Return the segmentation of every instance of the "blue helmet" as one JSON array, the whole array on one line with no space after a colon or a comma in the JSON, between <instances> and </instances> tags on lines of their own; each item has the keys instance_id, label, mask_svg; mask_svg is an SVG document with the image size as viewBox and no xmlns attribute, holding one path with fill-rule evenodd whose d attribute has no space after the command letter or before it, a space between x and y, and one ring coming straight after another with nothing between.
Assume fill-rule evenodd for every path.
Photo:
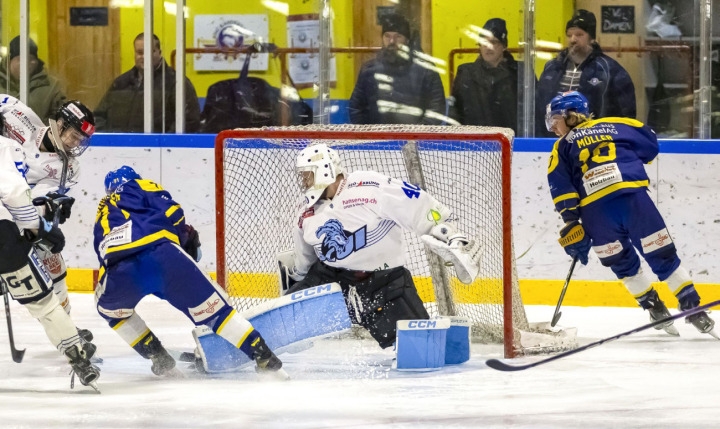
<instances>
[{"instance_id":1,"label":"blue helmet","mask_svg":"<svg viewBox=\"0 0 720 429\"><path fill-rule=\"evenodd\" d=\"M106 193L109 195L113 193L116 189L119 186L126 182L137 179L141 179L141 176L134 171L131 167L127 166L123 166L118 169L111 171L106 175L104 181Z\"/></svg>"},{"instance_id":2,"label":"blue helmet","mask_svg":"<svg viewBox=\"0 0 720 429\"><path fill-rule=\"evenodd\" d=\"M580 92L574 91L568 91L553 98L547 106L545 119L547 131L551 131L552 125L551 117L559 115L566 119L568 111L573 111L582 116L589 118L590 114L588 101Z\"/></svg>"}]
</instances>

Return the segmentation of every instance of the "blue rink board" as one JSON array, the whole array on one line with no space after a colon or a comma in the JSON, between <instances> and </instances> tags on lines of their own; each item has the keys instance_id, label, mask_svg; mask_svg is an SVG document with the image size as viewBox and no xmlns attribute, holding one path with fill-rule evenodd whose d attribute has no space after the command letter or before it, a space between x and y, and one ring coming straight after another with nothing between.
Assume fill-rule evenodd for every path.
<instances>
[{"instance_id":1,"label":"blue rink board","mask_svg":"<svg viewBox=\"0 0 720 429\"><path fill-rule=\"evenodd\" d=\"M96 133L93 137L91 146L100 147L135 147L158 148L214 148L216 134L133 134L129 133L121 134ZM697 140L693 139L679 140L668 140L660 139L660 153L697 154L720 154L720 140ZM556 139L548 138L516 138L514 144L514 152L534 152L549 153ZM235 147L252 147L265 148L274 147L257 139L253 139ZM399 142L386 142L385 145L374 145L373 149L381 149L395 150L399 148Z\"/></svg>"}]
</instances>

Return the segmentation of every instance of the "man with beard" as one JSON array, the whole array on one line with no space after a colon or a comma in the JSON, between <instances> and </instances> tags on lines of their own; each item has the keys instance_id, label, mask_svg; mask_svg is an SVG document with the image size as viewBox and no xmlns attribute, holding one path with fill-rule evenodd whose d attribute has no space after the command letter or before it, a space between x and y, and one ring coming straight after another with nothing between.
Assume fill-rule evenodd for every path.
<instances>
[{"instance_id":1,"label":"man with beard","mask_svg":"<svg viewBox=\"0 0 720 429\"><path fill-rule=\"evenodd\" d=\"M595 118L614 117L636 118L635 88L629 75L621 65L604 53L596 41L596 19L593 13L580 8L566 24L567 48L559 53L557 57L547 63L538 83L536 97L536 136L553 136L544 128L545 108L554 97L569 91L577 91L587 98L590 112Z\"/></svg>"},{"instance_id":2,"label":"man with beard","mask_svg":"<svg viewBox=\"0 0 720 429\"><path fill-rule=\"evenodd\" d=\"M383 47L377 58L367 62L361 68L356 85L349 101L349 109L350 121L355 124L442 124L448 120L445 114L445 103L444 90L439 74L433 70L433 66L417 57L415 52L410 49L410 26L405 18L397 14L391 14L384 18L382 25L382 39Z\"/></svg>"}]
</instances>

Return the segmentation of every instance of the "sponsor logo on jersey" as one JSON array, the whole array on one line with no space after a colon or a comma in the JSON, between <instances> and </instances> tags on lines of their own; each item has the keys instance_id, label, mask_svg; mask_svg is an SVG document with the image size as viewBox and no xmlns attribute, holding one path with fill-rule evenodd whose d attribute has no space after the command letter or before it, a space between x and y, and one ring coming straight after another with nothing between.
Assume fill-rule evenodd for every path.
<instances>
[{"instance_id":1,"label":"sponsor logo on jersey","mask_svg":"<svg viewBox=\"0 0 720 429\"><path fill-rule=\"evenodd\" d=\"M321 261L333 262L344 259L354 252L363 248L366 246L366 225L353 232L345 231L340 221L333 218L317 229L316 234L317 239L323 237L318 256Z\"/></svg>"},{"instance_id":2,"label":"sponsor logo on jersey","mask_svg":"<svg viewBox=\"0 0 720 429\"><path fill-rule=\"evenodd\" d=\"M12 111L12 115L20 121L21 123L31 134L35 132L37 128L36 127L30 120L27 115L26 115L21 111L16 109Z\"/></svg>"},{"instance_id":3,"label":"sponsor logo on jersey","mask_svg":"<svg viewBox=\"0 0 720 429\"><path fill-rule=\"evenodd\" d=\"M305 219L314 215L314 207L311 207L307 209L300 215L298 223L298 227L302 229L304 220Z\"/></svg>"},{"instance_id":4,"label":"sponsor logo on jersey","mask_svg":"<svg viewBox=\"0 0 720 429\"><path fill-rule=\"evenodd\" d=\"M438 210L434 209L430 209L427 214L427 219L437 225L442 218L441 214Z\"/></svg>"},{"instance_id":5,"label":"sponsor logo on jersey","mask_svg":"<svg viewBox=\"0 0 720 429\"><path fill-rule=\"evenodd\" d=\"M644 254L647 254L672 244L673 241L666 228L665 228L641 239L641 242Z\"/></svg>"},{"instance_id":6,"label":"sponsor logo on jersey","mask_svg":"<svg viewBox=\"0 0 720 429\"><path fill-rule=\"evenodd\" d=\"M616 162L599 166L589 170L583 175L583 186L588 196L615 183L622 182L622 176L619 168Z\"/></svg>"},{"instance_id":7,"label":"sponsor logo on jersey","mask_svg":"<svg viewBox=\"0 0 720 429\"><path fill-rule=\"evenodd\" d=\"M216 291L207 299L203 303L196 307L188 308L189 312L191 316L195 322L200 322L212 316L220 309L224 307L225 304Z\"/></svg>"},{"instance_id":8,"label":"sponsor logo on jersey","mask_svg":"<svg viewBox=\"0 0 720 429\"><path fill-rule=\"evenodd\" d=\"M42 260L43 264L42 265L53 275L57 275L61 274L62 270L61 257L57 254L52 254L52 255Z\"/></svg>"},{"instance_id":9,"label":"sponsor logo on jersey","mask_svg":"<svg viewBox=\"0 0 720 429\"><path fill-rule=\"evenodd\" d=\"M348 189L356 187L369 187L367 186L375 187L379 187L379 183L375 181L360 181L358 182L353 182L348 185Z\"/></svg>"},{"instance_id":10,"label":"sponsor logo on jersey","mask_svg":"<svg viewBox=\"0 0 720 429\"><path fill-rule=\"evenodd\" d=\"M130 308L123 308L112 310L107 309L99 305L98 306L98 311L103 314L111 318L120 319L126 319L134 314L134 309Z\"/></svg>"},{"instance_id":11,"label":"sponsor logo on jersey","mask_svg":"<svg viewBox=\"0 0 720 429\"><path fill-rule=\"evenodd\" d=\"M117 246L130 243L132 240L132 219L127 222L112 229L100 243L98 249L102 258L104 258L109 247Z\"/></svg>"},{"instance_id":12,"label":"sponsor logo on jersey","mask_svg":"<svg viewBox=\"0 0 720 429\"><path fill-rule=\"evenodd\" d=\"M622 244L618 241L617 241L603 245L597 246L593 246L592 248L598 256L600 258L607 258L614 255L619 254L622 250Z\"/></svg>"},{"instance_id":13,"label":"sponsor logo on jersey","mask_svg":"<svg viewBox=\"0 0 720 429\"><path fill-rule=\"evenodd\" d=\"M345 209L358 206L362 206L366 204L377 204L376 198L352 198L347 200L342 200L343 208Z\"/></svg>"},{"instance_id":14,"label":"sponsor logo on jersey","mask_svg":"<svg viewBox=\"0 0 720 429\"><path fill-rule=\"evenodd\" d=\"M57 175L58 171L57 169L49 165L45 165L43 169L46 173L46 177L50 179L58 179Z\"/></svg>"}]
</instances>

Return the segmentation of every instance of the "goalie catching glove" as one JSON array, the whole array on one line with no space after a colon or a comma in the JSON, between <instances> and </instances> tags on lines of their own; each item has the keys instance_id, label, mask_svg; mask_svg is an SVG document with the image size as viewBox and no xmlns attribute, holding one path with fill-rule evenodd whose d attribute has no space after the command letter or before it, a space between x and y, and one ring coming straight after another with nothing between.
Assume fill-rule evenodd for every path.
<instances>
[{"instance_id":1,"label":"goalie catching glove","mask_svg":"<svg viewBox=\"0 0 720 429\"><path fill-rule=\"evenodd\" d=\"M560 231L560 237L558 241L563 247L566 253L573 258L577 256L578 260L584 265L587 265L589 251L591 247L591 239L586 235L583 227L579 221L575 220L567 223L565 225Z\"/></svg>"},{"instance_id":2,"label":"goalie catching glove","mask_svg":"<svg viewBox=\"0 0 720 429\"><path fill-rule=\"evenodd\" d=\"M463 233L458 233L452 225L446 224L440 224L433 227L429 235L424 235L420 238L429 248L446 262L453 263L457 276L460 281L465 284L471 284L477 276L479 272L480 261L482 254L480 243L475 240L469 240Z\"/></svg>"},{"instance_id":3,"label":"goalie catching glove","mask_svg":"<svg viewBox=\"0 0 720 429\"><path fill-rule=\"evenodd\" d=\"M71 208L76 199L59 193L49 193L45 196L37 197L32 200L33 206L45 206L45 211L43 217L49 222L53 222L57 215L58 223L62 224L71 216Z\"/></svg>"}]
</instances>

